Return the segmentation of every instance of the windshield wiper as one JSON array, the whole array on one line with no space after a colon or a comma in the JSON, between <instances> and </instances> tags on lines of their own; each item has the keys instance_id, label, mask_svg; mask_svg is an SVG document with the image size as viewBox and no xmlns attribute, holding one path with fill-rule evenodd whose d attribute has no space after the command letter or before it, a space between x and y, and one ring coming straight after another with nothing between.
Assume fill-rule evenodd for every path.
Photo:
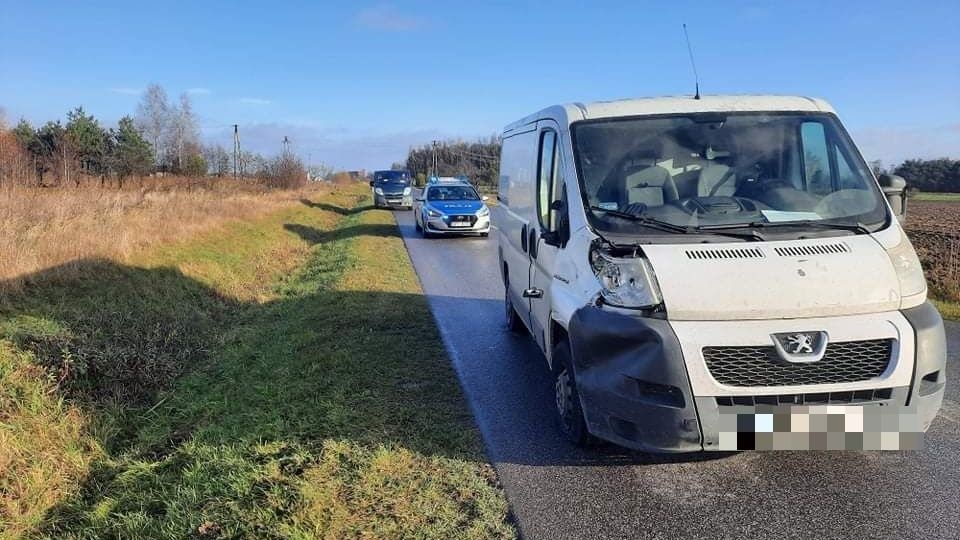
<instances>
[{"instance_id":1,"label":"windshield wiper","mask_svg":"<svg viewBox=\"0 0 960 540\"><path fill-rule=\"evenodd\" d=\"M688 228L668 222L645 216L642 214L636 214L625 212L619 210L607 209L595 205L590 207L591 210L600 211L612 216L636 222L640 224L666 231L685 234L691 232Z\"/></svg>"},{"instance_id":2,"label":"windshield wiper","mask_svg":"<svg viewBox=\"0 0 960 540\"><path fill-rule=\"evenodd\" d=\"M829 222L810 220L801 220L797 221L771 222L759 221L739 224L703 226L698 228L705 230L719 230L749 228L795 227L811 227L851 231L860 234L870 234L873 232L863 224L858 222L854 224Z\"/></svg>"},{"instance_id":3,"label":"windshield wiper","mask_svg":"<svg viewBox=\"0 0 960 540\"><path fill-rule=\"evenodd\" d=\"M812 226L821 228L851 231L860 234L870 234L874 231L871 230L865 225L859 222L851 224L849 223L840 223L819 221L808 220L795 223L801 223L806 226Z\"/></svg>"},{"instance_id":4,"label":"windshield wiper","mask_svg":"<svg viewBox=\"0 0 960 540\"><path fill-rule=\"evenodd\" d=\"M642 214L634 214L617 210L605 209L598 206L591 206L591 210L601 211L613 216L632 221L654 228L671 232L686 234L694 234L706 231L717 235L724 236L746 240L760 241L764 241L765 237L759 231L753 231L741 233L737 232L715 232L708 227L703 227L683 226L645 216Z\"/></svg>"},{"instance_id":5,"label":"windshield wiper","mask_svg":"<svg viewBox=\"0 0 960 540\"><path fill-rule=\"evenodd\" d=\"M764 241L766 240L765 236L759 231L748 229L744 232L733 232L726 230L723 228L714 228L711 226L698 226L693 229L697 232L704 232L719 235L740 238L745 240Z\"/></svg>"}]
</instances>

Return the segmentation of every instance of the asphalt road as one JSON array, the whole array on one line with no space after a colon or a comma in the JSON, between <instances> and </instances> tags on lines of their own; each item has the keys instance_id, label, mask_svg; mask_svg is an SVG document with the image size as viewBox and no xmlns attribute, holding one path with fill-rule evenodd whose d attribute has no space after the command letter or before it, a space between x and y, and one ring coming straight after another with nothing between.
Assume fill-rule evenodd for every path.
<instances>
[{"instance_id":1,"label":"asphalt road","mask_svg":"<svg viewBox=\"0 0 960 540\"><path fill-rule=\"evenodd\" d=\"M416 233L411 212L396 212L397 221L469 401L523 537L528 539L581 538L889 538L960 539L960 360L960 324L948 323L949 358L947 396L942 410L927 435L922 452L758 452L664 456L634 453L610 445L582 451L562 439L554 422L552 384L545 360L530 338L510 334L504 326L503 290L498 270L495 231L487 238L445 238L425 240Z\"/></svg>"}]
</instances>

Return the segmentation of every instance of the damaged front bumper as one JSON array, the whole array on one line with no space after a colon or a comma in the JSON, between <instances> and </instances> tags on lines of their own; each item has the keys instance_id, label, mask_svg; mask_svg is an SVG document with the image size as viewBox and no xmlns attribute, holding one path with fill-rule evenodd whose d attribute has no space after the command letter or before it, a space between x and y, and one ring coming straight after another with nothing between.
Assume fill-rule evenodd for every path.
<instances>
[{"instance_id":1,"label":"damaged front bumper","mask_svg":"<svg viewBox=\"0 0 960 540\"><path fill-rule=\"evenodd\" d=\"M770 411L769 406L759 403L777 399L783 410L784 400L821 398L823 393L797 394L794 387L787 396L767 388L746 405L744 392L712 392L696 395L677 333L669 321L623 310L588 306L576 310L568 325L576 381L587 427L593 435L628 448L654 452L684 452L732 449L722 441L732 414ZM858 401L851 401L855 406L876 405L873 409L892 416L907 415L914 419L918 436L927 429L939 410L944 391L946 350L942 320L933 305L924 305L900 312L912 331L909 341L914 352L911 364L911 376L894 387L886 387ZM861 384L858 397L866 394Z\"/></svg>"}]
</instances>

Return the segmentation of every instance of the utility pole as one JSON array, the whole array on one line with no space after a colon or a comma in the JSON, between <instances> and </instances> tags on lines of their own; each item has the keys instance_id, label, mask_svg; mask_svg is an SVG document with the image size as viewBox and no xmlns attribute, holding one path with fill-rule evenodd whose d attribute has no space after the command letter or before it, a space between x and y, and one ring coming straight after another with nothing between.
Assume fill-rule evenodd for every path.
<instances>
[{"instance_id":1,"label":"utility pole","mask_svg":"<svg viewBox=\"0 0 960 540\"><path fill-rule=\"evenodd\" d=\"M238 163L240 151L240 145L238 131L238 124L234 124L234 178L236 179L238 175Z\"/></svg>"},{"instance_id":2,"label":"utility pole","mask_svg":"<svg viewBox=\"0 0 960 540\"><path fill-rule=\"evenodd\" d=\"M433 139L432 144L432 176L439 176L438 171L438 162L437 153L438 141Z\"/></svg>"},{"instance_id":3,"label":"utility pole","mask_svg":"<svg viewBox=\"0 0 960 540\"><path fill-rule=\"evenodd\" d=\"M183 148L183 126L178 124L177 153L177 166L180 174L183 170L182 158Z\"/></svg>"},{"instance_id":4,"label":"utility pole","mask_svg":"<svg viewBox=\"0 0 960 540\"><path fill-rule=\"evenodd\" d=\"M282 155L285 157L289 156L289 149L290 141L288 137L284 135L284 138L282 142Z\"/></svg>"}]
</instances>

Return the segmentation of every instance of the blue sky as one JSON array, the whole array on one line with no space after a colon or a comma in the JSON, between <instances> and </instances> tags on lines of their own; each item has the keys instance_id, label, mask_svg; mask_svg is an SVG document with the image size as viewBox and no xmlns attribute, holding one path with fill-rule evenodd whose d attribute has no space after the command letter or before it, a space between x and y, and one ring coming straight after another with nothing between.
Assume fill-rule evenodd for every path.
<instances>
[{"instance_id":1,"label":"blue sky","mask_svg":"<svg viewBox=\"0 0 960 540\"><path fill-rule=\"evenodd\" d=\"M521 116L558 102L691 93L693 84L680 24L688 24L704 93L766 93L815 95L831 100L867 158L896 163L907 157L960 156L960 2L590 2L281 2L63 2L0 0L0 102L10 123L22 116L35 123L65 116L66 111L80 104L109 125L135 108L141 90L152 81L161 84L172 98L190 91L206 140L230 143L230 124L239 123L243 146L266 153L276 153L285 134L302 156L343 168L378 168L405 157L407 147L435 138L488 136Z\"/></svg>"}]
</instances>

